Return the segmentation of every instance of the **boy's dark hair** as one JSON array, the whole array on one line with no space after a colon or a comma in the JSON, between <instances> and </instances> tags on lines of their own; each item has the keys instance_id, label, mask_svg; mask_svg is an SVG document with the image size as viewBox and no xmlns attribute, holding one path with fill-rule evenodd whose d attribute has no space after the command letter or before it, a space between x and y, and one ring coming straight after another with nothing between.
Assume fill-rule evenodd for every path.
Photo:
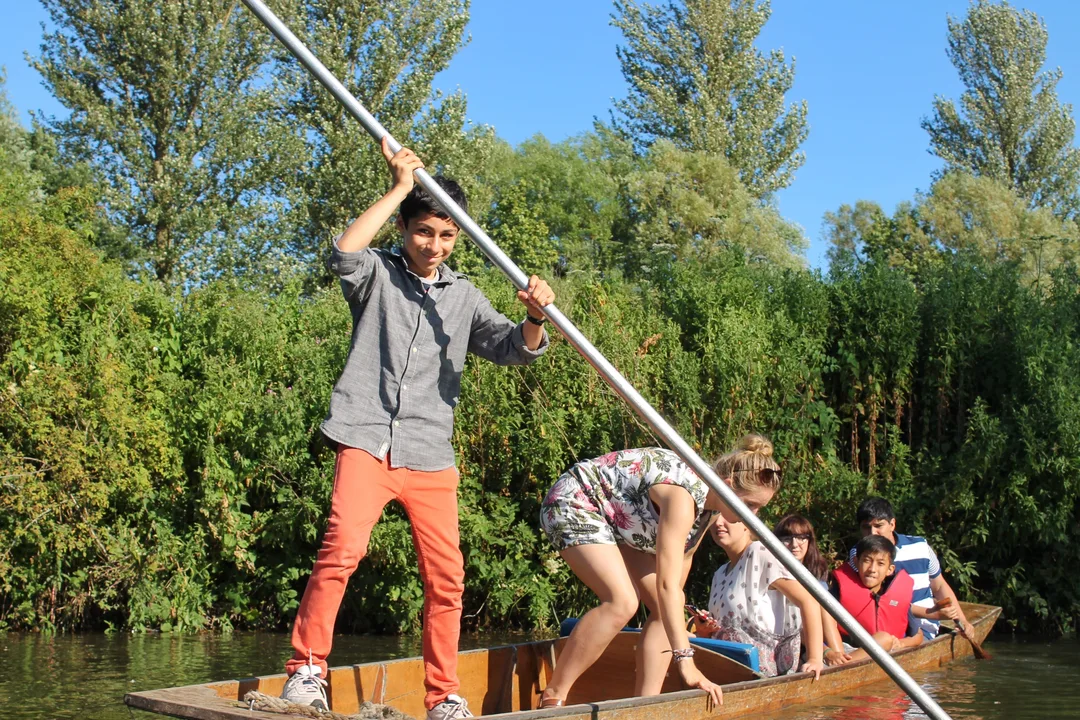
<instances>
[{"instance_id":1,"label":"boy's dark hair","mask_svg":"<svg viewBox=\"0 0 1080 720\"><path fill-rule=\"evenodd\" d=\"M868 553L872 554L887 553L890 557L890 563L895 561L897 551L896 547L889 539L879 535L870 534L860 539L855 548L856 555L856 559L860 559L864 555Z\"/></svg>"},{"instance_id":2,"label":"boy's dark hair","mask_svg":"<svg viewBox=\"0 0 1080 720\"><path fill-rule=\"evenodd\" d=\"M422 215L429 214L444 220L451 220L449 215L439 203L417 182L399 206L399 213L403 224L407 227L411 219ZM468 212L467 200L463 190L456 181L439 175L432 177L436 184L446 192L464 211Z\"/></svg>"},{"instance_id":3,"label":"boy's dark hair","mask_svg":"<svg viewBox=\"0 0 1080 720\"><path fill-rule=\"evenodd\" d=\"M883 520L887 521L895 519L895 512L890 502L880 497L871 497L862 502L858 508L856 518L858 526L866 522L871 522L877 520Z\"/></svg>"}]
</instances>

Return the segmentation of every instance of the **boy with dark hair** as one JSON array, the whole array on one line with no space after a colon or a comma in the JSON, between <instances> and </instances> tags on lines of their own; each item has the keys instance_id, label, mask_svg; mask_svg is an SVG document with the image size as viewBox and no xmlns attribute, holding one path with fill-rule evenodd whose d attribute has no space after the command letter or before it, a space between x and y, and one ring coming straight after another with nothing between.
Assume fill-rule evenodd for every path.
<instances>
[{"instance_id":1,"label":"boy with dark hair","mask_svg":"<svg viewBox=\"0 0 1080 720\"><path fill-rule=\"evenodd\" d=\"M897 549L891 541L879 535L869 535L861 539L855 547L855 568L844 564L833 573L831 591L837 599L882 648L889 652L907 647L919 646L923 640L922 633L916 630L909 636L909 615L912 610L912 579L903 569L897 570L894 564ZM852 660L861 659L867 655L865 650L846 645L844 649L849 652ZM841 632L847 638L847 632L841 627Z\"/></svg>"},{"instance_id":2,"label":"boy with dark hair","mask_svg":"<svg viewBox=\"0 0 1080 720\"><path fill-rule=\"evenodd\" d=\"M895 566L907 572L913 582L912 604L914 608L930 609L947 597L952 598L952 603L939 611L941 616L967 624L967 620L960 608L955 593L944 579L937 556L923 537L895 533L896 524L895 513L890 502L880 497L869 497L858 507L856 518L863 537L877 535L886 538L896 546ZM938 614L934 613L930 616L920 617L913 612L909 620L911 632L918 628L928 641L936 637L939 629ZM851 564L854 568L856 549L852 549L850 557Z\"/></svg>"},{"instance_id":3,"label":"boy with dark hair","mask_svg":"<svg viewBox=\"0 0 1080 720\"><path fill-rule=\"evenodd\" d=\"M528 311L524 322L514 323L496 311L475 285L443 264L454 248L460 229L428 193L414 185L413 172L424 165L408 148L391 154L385 139L381 145L393 178L392 188L335 240L329 267L338 277L353 318L352 344L343 370L333 390L328 414L320 430L338 450L328 527L296 617L291 639L295 652L285 667L290 676L281 694L283 699L328 710L325 688L334 624L349 577L365 554L372 529L389 500L397 500L408 513L424 586L423 637L427 719L448 720L471 717L464 699L458 696L457 660L464 573L459 541L457 500L458 475L450 439L466 353L470 352L500 365L528 364L538 358L548 346L541 307L555 301L549 285L534 275L518 297ZM402 237L400 251L373 249L368 245L397 208L396 226ZM435 177L436 182L464 209L466 200L457 182Z\"/></svg>"}]
</instances>

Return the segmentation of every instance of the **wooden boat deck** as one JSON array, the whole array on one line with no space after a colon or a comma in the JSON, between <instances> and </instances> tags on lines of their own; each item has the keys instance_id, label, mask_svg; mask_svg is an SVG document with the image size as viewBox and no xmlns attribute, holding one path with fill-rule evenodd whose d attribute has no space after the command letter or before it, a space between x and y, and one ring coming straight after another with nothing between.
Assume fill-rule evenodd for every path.
<instances>
[{"instance_id":1,"label":"wooden boat deck","mask_svg":"<svg viewBox=\"0 0 1080 720\"><path fill-rule=\"evenodd\" d=\"M766 679L728 658L699 648L695 657L698 667L712 680L723 685L724 705L710 712L703 691L679 689L678 677L670 676L661 695L645 698L633 697L635 633L621 633L594 666L576 684L565 708L534 710L566 639L531 642L510 646L464 652L459 655L460 690L480 717L497 717L501 720L633 720L729 718L796 705L886 679L885 673L870 659L823 671L818 682L806 673ZM191 720L282 720L282 714L248 710L241 699L251 689L277 697L287 676L280 674L127 694L124 703L134 708ZM413 717L424 718L423 662L419 657L333 668L329 674L328 693L333 711L354 714L364 700L388 704ZM896 653L894 657L908 671L931 669L972 654L970 643L957 634L944 633L931 642ZM1001 611L998 607L964 603L964 611L972 625L972 633L980 643L985 639Z\"/></svg>"}]
</instances>

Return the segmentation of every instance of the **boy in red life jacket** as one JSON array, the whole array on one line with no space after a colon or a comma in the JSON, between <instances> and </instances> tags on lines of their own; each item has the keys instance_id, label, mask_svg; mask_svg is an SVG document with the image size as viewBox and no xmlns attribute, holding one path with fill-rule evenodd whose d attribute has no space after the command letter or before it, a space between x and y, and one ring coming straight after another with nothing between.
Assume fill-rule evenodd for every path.
<instances>
[{"instance_id":1,"label":"boy in red life jacket","mask_svg":"<svg viewBox=\"0 0 1080 720\"><path fill-rule=\"evenodd\" d=\"M846 563L833 572L831 590L833 594L882 648L889 652L920 645L923 639L921 631L907 637L909 613L921 618L937 619L937 613L912 605L913 579L903 570L897 572L895 566L896 546L886 538L878 535L869 535L862 538L855 547L856 570ZM850 652L853 661L868 656L864 650L852 648ZM841 627L842 634L847 641L850 636Z\"/></svg>"}]
</instances>

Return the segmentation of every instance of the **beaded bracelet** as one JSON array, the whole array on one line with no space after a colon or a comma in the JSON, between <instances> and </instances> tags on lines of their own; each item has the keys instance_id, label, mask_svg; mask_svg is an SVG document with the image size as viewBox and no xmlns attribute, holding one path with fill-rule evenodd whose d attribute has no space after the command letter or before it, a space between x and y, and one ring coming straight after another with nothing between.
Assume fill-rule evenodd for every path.
<instances>
[{"instance_id":1,"label":"beaded bracelet","mask_svg":"<svg viewBox=\"0 0 1080 720\"><path fill-rule=\"evenodd\" d=\"M673 656L674 661L678 662L683 660L692 658L695 653L694 647L688 647L689 648L671 650L666 652L670 652Z\"/></svg>"}]
</instances>

